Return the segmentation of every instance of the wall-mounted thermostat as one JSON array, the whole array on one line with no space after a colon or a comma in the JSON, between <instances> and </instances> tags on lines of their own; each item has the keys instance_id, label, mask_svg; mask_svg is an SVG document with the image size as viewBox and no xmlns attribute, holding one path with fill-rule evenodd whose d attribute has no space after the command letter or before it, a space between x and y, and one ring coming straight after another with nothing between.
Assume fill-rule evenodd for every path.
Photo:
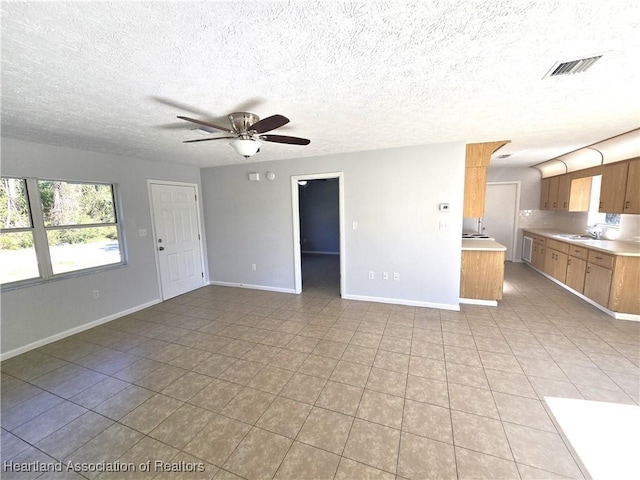
<instances>
[{"instance_id":1,"label":"wall-mounted thermostat","mask_svg":"<svg viewBox=\"0 0 640 480\"><path fill-rule=\"evenodd\" d=\"M275 173L270 171L266 173L266 178L271 181L275 179Z\"/></svg>"},{"instance_id":2,"label":"wall-mounted thermostat","mask_svg":"<svg viewBox=\"0 0 640 480\"><path fill-rule=\"evenodd\" d=\"M249 173L248 177L250 181L259 181L259 173Z\"/></svg>"},{"instance_id":3,"label":"wall-mounted thermostat","mask_svg":"<svg viewBox=\"0 0 640 480\"><path fill-rule=\"evenodd\" d=\"M449 212L450 210L450 204L446 203L440 203L439 206L439 211L444 212Z\"/></svg>"}]
</instances>

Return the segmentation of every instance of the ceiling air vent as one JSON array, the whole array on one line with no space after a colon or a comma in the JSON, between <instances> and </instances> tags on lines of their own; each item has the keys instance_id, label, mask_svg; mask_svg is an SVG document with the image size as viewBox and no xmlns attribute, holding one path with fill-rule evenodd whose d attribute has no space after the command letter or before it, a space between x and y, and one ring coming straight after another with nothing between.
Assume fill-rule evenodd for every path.
<instances>
[{"instance_id":1,"label":"ceiling air vent","mask_svg":"<svg viewBox=\"0 0 640 480\"><path fill-rule=\"evenodd\" d=\"M561 62L557 62L544 77L555 77L557 76L574 74L583 72L590 68L593 64L603 56L603 54L592 56Z\"/></svg>"}]
</instances>

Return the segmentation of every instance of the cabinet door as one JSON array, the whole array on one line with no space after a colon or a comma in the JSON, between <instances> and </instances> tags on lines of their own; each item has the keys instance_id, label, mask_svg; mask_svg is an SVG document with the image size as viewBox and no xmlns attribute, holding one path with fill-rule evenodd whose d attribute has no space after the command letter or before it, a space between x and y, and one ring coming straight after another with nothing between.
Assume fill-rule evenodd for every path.
<instances>
[{"instance_id":1,"label":"cabinet door","mask_svg":"<svg viewBox=\"0 0 640 480\"><path fill-rule=\"evenodd\" d=\"M572 256L571 255L568 259L566 275L566 285L575 290L583 294L584 290L586 268L587 263L585 260Z\"/></svg>"},{"instance_id":2,"label":"cabinet door","mask_svg":"<svg viewBox=\"0 0 640 480\"><path fill-rule=\"evenodd\" d=\"M623 213L624 208L629 162L621 162L612 164L605 165L602 178L600 197L599 212L604 213Z\"/></svg>"},{"instance_id":3,"label":"cabinet door","mask_svg":"<svg viewBox=\"0 0 640 480\"><path fill-rule=\"evenodd\" d=\"M597 303L605 307L608 307L612 276L612 270L588 262L585 276L584 295L593 300Z\"/></svg>"},{"instance_id":4,"label":"cabinet door","mask_svg":"<svg viewBox=\"0 0 640 480\"><path fill-rule=\"evenodd\" d=\"M640 160L635 160L628 163L628 174L625 199L624 210L624 214L640 214Z\"/></svg>"},{"instance_id":5,"label":"cabinet door","mask_svg":"<svg viewBox=\"0 0 640 480\"><path fill-rule=\"evenodd\" d=\"M589 207L592 183L592 177L582 177L580 178L573 178L570 183L569 204L569 211L575 212L576 211L588 211Z\"/></svg>"},{"instance_id":6,"label":"cabinet door","mask_svg":"<svg viewBox=\"0 0 640 480\"><path fill-rule=\"evenodd\" d=\"M549 198L550 182L551 178L544 178L541 183L541 187L540 208L542 210L549 210Z\"/></svg>"},{"instance_id":7,"label":"cabinet door","mask_svg":"<svg viewBox=\"0 0 640 480\"><path fill-rule=\"evenodd\" d=\"M463 218L472 218L484 216L484 211L486 191L486 186L487 174L486 167L467 167L465 170L465 184L464 195Z\"/></svg>"},{"instance_id":8,"label":"cabinet door","mask_svg":"<svg viewBox=\"0 0 640 480\"><path fill-rule=\"evenodd\" d=\"M559 176L554 177L550 177L549 190L549 198L548 202L550 210L558 210L558 194L559 180Z\"/></svg>"},{"instance_id":9,"label":"cabinet door","mask_svg":"<svg viewBox=\"0 0 640 480\"><path fill-rule=\"evenodd\" d=\"M540 270L544 270L545 264L545 253L546 247L542 246L543 245L538 245L538 249L535 257L534 266Z\"/></svg>"},{"instance_id":10,"label":"cabinet door","mask_svg":"<svg viewBox=\"0 0 640 480\"><path fill-rule=\"evenodd\" d=\"M556 251L553 269L553 276L561 282L566 284L566 277L568 261L568 255L562 252Z\"/></svg>"},{"instance_id":11,"label":"cabinet door","mask_svg":"<svg viewBox=\"0 0 640 480\"><path fill-rule=\"evenodd\" d=\"M553 276L554 269L555 255L556 251L547 247L544 257L544 265L542 269L545 273Z\"/></svg>"},{"instance_id":12,"label":"cabinet door","mask_svg":"<svg viewBox=\"0 0 640 480\"><path fill-rule=\"evenodd\" d=\"M570 205L571 179L571 174L560 175L558 182L557 209L556 209L560 211L568 211Z\"/></svg>"}]
</instances>

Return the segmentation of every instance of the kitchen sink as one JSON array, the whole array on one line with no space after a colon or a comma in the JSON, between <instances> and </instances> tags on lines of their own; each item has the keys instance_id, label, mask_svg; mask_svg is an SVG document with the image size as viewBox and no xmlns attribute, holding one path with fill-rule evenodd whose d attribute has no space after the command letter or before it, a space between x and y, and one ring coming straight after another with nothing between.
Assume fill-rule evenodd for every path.
<instances>
[{"instance_id":1,"label":"kitchen sink","mask_svg":"<svg viewBox=\"0 0 640 480\"><path fill-rule=\"evenodd\" d=\"M593 238L595 237L589 235L575 234L559 234L555 236L562 238L572 240L608 240L604 238Z\"/></svg>"}]
</instances>

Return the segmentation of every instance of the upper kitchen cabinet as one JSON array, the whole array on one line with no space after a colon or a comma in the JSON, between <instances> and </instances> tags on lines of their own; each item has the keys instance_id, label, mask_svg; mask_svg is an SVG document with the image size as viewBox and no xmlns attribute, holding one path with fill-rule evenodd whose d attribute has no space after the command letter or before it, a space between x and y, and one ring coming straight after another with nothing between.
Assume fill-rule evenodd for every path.
<instances>
[{"instance_id":1,"label":"upper kitchen cabinet","mask_svg":"<svg viewBox=\"0 0 640 480\"><path fill-rule=\"evenodd\" d=\"M574 212L583 211L588 211L591 188L591 177L576 178L571 174L566 174L542 179L541 191L540 210L570 211Z\"/></svg>"},{"instance_id":2,"label":"upper kitchen cabinet","mask_svg":"<svg viewBox=\"0 0 640 480\"><path fill-rule=\"evenodd\" d=\"M640 159L635 159L627 162L621 162L605 165L603 170L600 197L599 211L605 213L615 213L636 214L640 213Z\"/></svg>"},{"instance_id":3,"label":"upper kitchen cabinet","mask_svg":"<svg viewBox=\"0 0 640 480\"><path fill-rule=\"evenodd\" d=\"M640 159L629 161L628 168L627 184L626 188L625 201L623 213L628 214L640 214Z\"/></svg>"},{"instance_id":4,"label":"upper kitchen cabinet","mask_svg":"<svg viewBox=\"0 0 640 480\"><path fill-rule=\"evenodd\" d=\"M487 168L490 162L490 158L493 153L511 141L497 141L495 142L474 143L466 145L465 180L463 215L464 218L475 218L484 216L486 192L486 188Z\"/></svg>"}]
</instances>

